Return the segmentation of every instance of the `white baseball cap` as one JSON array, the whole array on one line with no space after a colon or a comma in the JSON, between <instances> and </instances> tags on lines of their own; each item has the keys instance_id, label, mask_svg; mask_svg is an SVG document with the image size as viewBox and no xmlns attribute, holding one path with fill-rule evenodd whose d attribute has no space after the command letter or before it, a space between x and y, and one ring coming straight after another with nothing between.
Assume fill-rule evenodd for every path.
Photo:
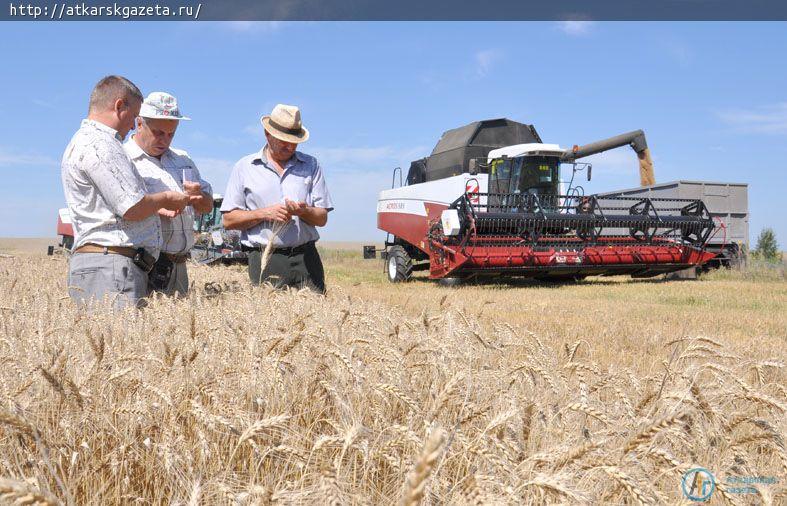
<instances>
[{"instance_id":1,"label":"white baseball cap","mask_svg":"<svg viewBox=\"0 0 787 506\"><path fill-rule=\"evenodd\" d=\"M181 120L189 120L192 119L181 115L176 98L170 94L163 92L152 92L145 99L140 109L139 117L154 119Z\"/></svg>"}]
</instances>

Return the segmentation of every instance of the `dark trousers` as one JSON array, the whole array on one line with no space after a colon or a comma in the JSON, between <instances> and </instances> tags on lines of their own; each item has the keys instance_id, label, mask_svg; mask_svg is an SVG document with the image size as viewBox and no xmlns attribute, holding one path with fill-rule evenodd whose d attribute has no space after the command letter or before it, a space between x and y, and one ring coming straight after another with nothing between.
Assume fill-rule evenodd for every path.
<instances>
[{"instance_id":1,"label":"dark trousers","mask_svg":"<svg viewBox=\"0 0 787 506\"><path fill-rule=\"evenodd\" d=\"M260 268L262 252L258 248L247 252L248 259L249 275L252 284L256 285L261 282L268 282L278 288L287 287L301 288L307 287L316 292L325 294L325 281L323 265L314 242L310 242L304 245L298 252L278 252L274 250L271 254L265 269L260 275Z\"/></svg>"}]
</instances>

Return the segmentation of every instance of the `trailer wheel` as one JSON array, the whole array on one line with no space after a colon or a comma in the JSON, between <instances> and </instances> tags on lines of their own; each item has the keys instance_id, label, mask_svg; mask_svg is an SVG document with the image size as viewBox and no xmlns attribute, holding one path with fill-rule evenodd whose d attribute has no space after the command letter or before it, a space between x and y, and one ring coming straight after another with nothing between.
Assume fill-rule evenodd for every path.
<instances>
[{"instance_id":1,"label":"trailer wheel","mask_svg":"<svg viewBox=\"0 0 787 506\"><path fill-rule=\"evenodd\" d=\"M394 283L405 282L410 279L412 272L412 260L408 253L400 245L393 245L388 251L386 272L390 282Z\"/></svg>"}]
</instances>

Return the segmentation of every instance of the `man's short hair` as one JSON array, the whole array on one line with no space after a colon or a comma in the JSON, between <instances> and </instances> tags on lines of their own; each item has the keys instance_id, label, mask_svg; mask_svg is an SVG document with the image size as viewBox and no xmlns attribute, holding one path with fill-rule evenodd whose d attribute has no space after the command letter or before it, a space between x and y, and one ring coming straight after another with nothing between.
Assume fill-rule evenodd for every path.
<instances>
[{"instance_id":1,"label":"man's short hair","mask_svg":"<svg viewBox=\"0 0 787 506\"><path fill-rule=\"evenodd\" d=\"M137 99L140 103L144 100L141 92L136 85L129 80L121 76L113 75L102 78L95 86L90 97L89 108L89 112L95 112L107 110L113 107L117 100L122 99L128 102L132 98Z\"/></svg>"}]
</instances>

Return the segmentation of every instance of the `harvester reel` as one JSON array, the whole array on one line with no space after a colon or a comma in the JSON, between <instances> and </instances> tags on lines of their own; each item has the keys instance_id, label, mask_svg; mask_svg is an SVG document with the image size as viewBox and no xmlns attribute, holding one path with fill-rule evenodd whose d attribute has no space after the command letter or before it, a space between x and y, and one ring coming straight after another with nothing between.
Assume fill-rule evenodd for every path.
<instances>
[{"instance_id":1,"label":"harvester reel","mask_svg":"<svg viewBox=\"0 0 787 506\"><path fill-rule=\"evenodd\" d=\"M528 242L534 245L537 243L541 236L543 231L543 224L538 221L533 220L523 221L520 227L519 236L524 242Z\"/></svg>"},{"instance_id":2,"label":"harvester reel","mask_svg":"<svg viewBox=\"0 0 787 506\"><path fill-rule=\"evenodd\" d=\"M578 237L584 241L595 242L603 230L603 225L604 215L598 203L596 196L592 195L593 196L581 198L579 203L576 207L576 213L579 215L590 215L594 217L591 223L581 222L576 226L576 233Z\"/></svg>"},{"instance_id":3,"label":"harvester reel","mask_svg":"<svg viewBox=\"0 0 787 506\"><path fill-rule=\"evenodd\" d=\"M684 241L694 244L704 244L708 239L712 231L712 227L699 224L695 224L681 229L681 234ZM681 216L686 216L695 217L708 221L712 223L712 219L709 211L703 201L697 201L688 205L681 209Z\"/></svg>"},{"instance_id":4,"label":"harvester reel","mask_svg":"<svg viewBox=\"0 0 787 506\"><path fill-rule=\"evenodd\" d=\"M647 223L638 223L632 225L629 229L630 236L636 241L641 242L651 242L658 228ZM656 221L658 221L659 217L655 207L649 198L645 198L630 207L629 214L633 216L644 216Z\"/></svg>"}]
</instances>

